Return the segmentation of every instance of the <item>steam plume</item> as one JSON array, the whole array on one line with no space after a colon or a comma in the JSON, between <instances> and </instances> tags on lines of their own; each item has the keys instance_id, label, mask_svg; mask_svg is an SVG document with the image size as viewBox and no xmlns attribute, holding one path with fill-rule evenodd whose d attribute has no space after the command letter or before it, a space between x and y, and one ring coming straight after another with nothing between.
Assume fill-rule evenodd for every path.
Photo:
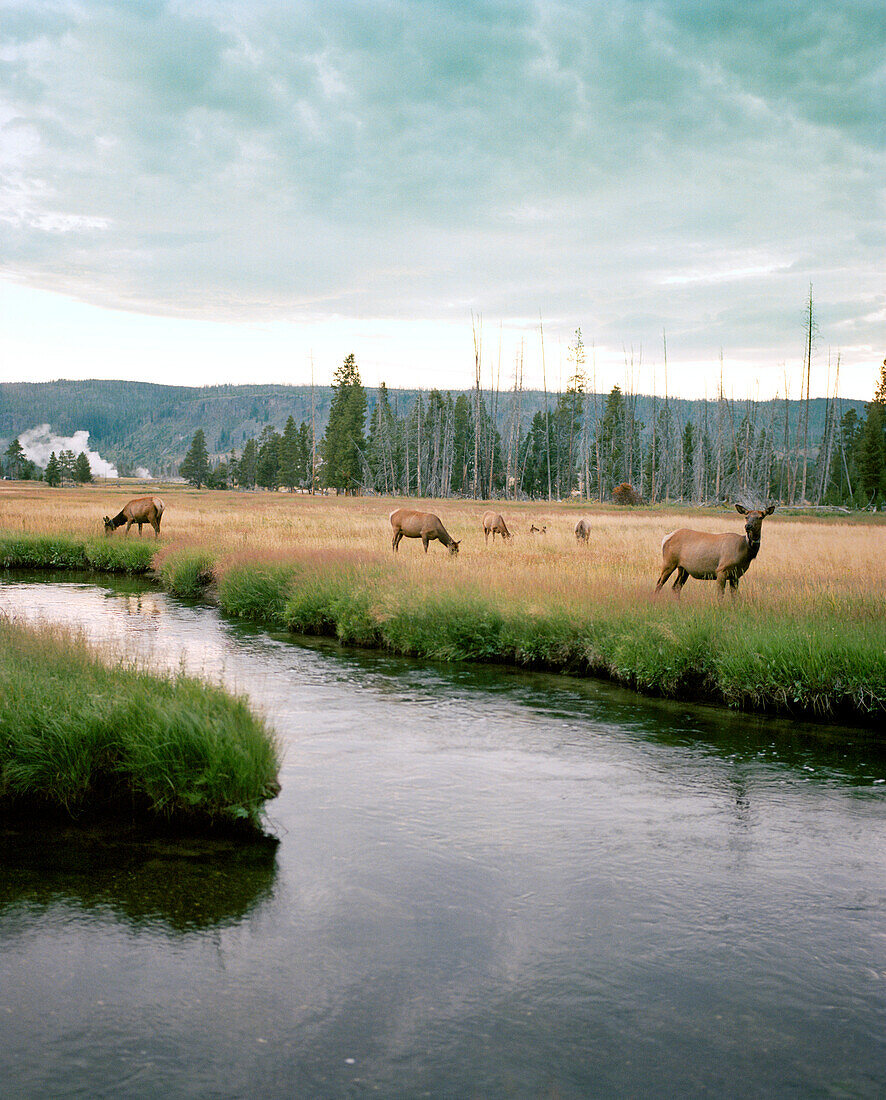
<instances>
[{"instance_id":1,"label":"steam plume","mask_svg":"<svg viewBox=\"0 0 886 1100\"><path fill-rule=\"evenodd\" d=\"M26 457L41 467L45 468L53 451L58 456L61 451L71 451L75 454L85 453L93 475L116 479L119 475L115 466L101 458L100 454L89 449L89 431L79 430L69 437L54 435L49 424L42 424L22 432L18 438Z\"/></svg>"}]
</instances>

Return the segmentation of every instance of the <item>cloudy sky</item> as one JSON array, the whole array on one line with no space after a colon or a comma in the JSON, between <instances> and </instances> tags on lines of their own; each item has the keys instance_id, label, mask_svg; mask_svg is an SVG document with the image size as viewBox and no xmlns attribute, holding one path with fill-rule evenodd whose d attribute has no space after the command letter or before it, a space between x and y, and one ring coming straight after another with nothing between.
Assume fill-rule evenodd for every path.
<instances>
[{"instance_id":1,"label":"cloudy sky","mask_svg":"<svg viewBox=\"0 0 886 1100\"><path fill-rule=\"evenodd\" d=\"M813 284L819 331L813 365L813 393L825 392L839 352L842 394L870 398L884 352L884 106L886 102L886 9L881 1L725 0L555 0L308 2L301 0L0 0L0 381L104 376L197 385L221 382L287 382L324 381L351 350L368 384L468 386L474 381L472 316L481 335L484 371L510 385L521 347L526 385L541 384L541 317L548 385L567 379L572 335L579 326L600 388L626 381L640 391L663 390L666 332L669 389L688 396L715 392L722 358L726 386L736 397L800 391L805 298Z\"/></svg>"}]
</instances>

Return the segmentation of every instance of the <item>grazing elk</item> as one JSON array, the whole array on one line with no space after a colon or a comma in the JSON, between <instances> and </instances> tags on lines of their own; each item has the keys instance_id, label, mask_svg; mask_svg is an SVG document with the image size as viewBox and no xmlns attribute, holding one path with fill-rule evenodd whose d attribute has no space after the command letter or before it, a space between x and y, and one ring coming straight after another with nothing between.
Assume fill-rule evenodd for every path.
<instances>
[{"instance_id":1,"label":"grazing elk","mask_svg":"<svg viewBox=\"0 0 886 1100\"><path fill-rule=\"evenodd\" d=\"M534 524L532 524L529 529L530 534L542 534L546 533L546 525L539 527Z\"/></svg>"},{"instance_id":2,"label":"grazing elk","mask_svg":"<svg viewBox=\"0 0 886 1100\"><path fill-rule=\"evenodd\" d=\"M491 511L484 513L483 524L485 541L487 545L490 531L492 534L494 544L496 534L500 534L503 539L511 539L512 535L509 531L502 515Z\"/></svg>"},{"instance_id":3,"label":"grazing elk","mask_svg":"<svg viewBox=\"0 0 886 1100\"><path fill-rule=\"evenodd\" d=\"M574 531L577 542L587 542L591 532L591 528L590 521L583 518L578 521L575 526Z\"/></svg>"},{"instance_id":4,"label":"grazing elk","mask_svg":"<svg viewBox=\"0 0 886 1100\"><path fill-rule=\"evenodd\" d=\"M404 508L391 511L389 518L393 529L392 549L396 552L402 538L421 538L426 554L430 540L438 540L449 549L450 554L457 554L460 542L451 538L440 519L435 514Z\"/></svg>"},{"instance_id":5,"label":"grazing elk","mask_svg":"<svg viewBox=\"0 0 886 1100\"><path fill-rule=\"evenodd\" d=\"M715 534L685 529L676 530L665 537L662 543L663 567L655 589L656 595L676 569L677 576L672 589L678 597L688 577L717 581L721 599L728 581L733 596L737 590L740 579L760 550L762 521L775 510L774 504L763 510L750 510L736 503L736 510L746 517L744 537L734 532Z\"/></svg>"},{"instance_id":6,"label":"grazing elk","mask_svg":"<svg viewBox=\"0 0 886 1100\"><path fill-rule=\"evenodd\" d=\"M106 535L112 535L116 528L126 524L124 535L128 535L130 528L135 522L138 526L140 536L143 524L150 523L155 532L155 537L159 539L161 518L164 511L164 503L160 498L152 496L146 496L130 500L114 518L103 516Z\"/></svg>"}]
</instances>

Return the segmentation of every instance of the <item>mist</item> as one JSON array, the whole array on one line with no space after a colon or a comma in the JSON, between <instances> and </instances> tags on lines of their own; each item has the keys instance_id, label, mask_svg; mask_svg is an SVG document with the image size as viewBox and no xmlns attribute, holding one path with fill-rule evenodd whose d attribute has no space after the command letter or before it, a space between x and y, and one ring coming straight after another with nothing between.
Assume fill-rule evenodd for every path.
<instances>
[{"instance_id":1,"label":"mist","mask_svg":"<svg viewBox=\"0 0 886 1100\"><path fill-rule=\"evenodd\" d=\"M89 432L85 430L76 431L72 436L66 437L53 434L50 424L41 424L19 434L18 438L26 457L41 467L45 468L53 451L57 456L63 451L70 451L77 455L85 453L94 477L119 478L117 467L89 448Z\"/></svg>"}]
</instances>

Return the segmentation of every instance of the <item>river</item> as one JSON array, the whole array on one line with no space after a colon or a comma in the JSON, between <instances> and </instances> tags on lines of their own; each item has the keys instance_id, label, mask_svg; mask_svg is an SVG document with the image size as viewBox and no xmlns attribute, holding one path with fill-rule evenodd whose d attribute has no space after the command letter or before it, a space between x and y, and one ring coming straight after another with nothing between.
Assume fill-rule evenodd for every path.
<instances>
[{"instance_id":1,"label":"river","mask_svg":"<svg viewBox=\"0 0 886 1100\"><path fill-rule=\"evenodd\" d=\"M4 1097L537 1097L690 1096L881 1097L886 1095L886 751L871 732L822 728L649 700L591 681L472 666L429 664L284 638L227 621L213 609L181 603L135 580L109 586L8 579L0 585L0 613L73 626L86 637L155 667L186 669L249 695L277 730L284 746L281 795L268 806L277 847L117 836L71 829L2 833L0 879L0 1091Z\"/></svg>"}]
</instances>

